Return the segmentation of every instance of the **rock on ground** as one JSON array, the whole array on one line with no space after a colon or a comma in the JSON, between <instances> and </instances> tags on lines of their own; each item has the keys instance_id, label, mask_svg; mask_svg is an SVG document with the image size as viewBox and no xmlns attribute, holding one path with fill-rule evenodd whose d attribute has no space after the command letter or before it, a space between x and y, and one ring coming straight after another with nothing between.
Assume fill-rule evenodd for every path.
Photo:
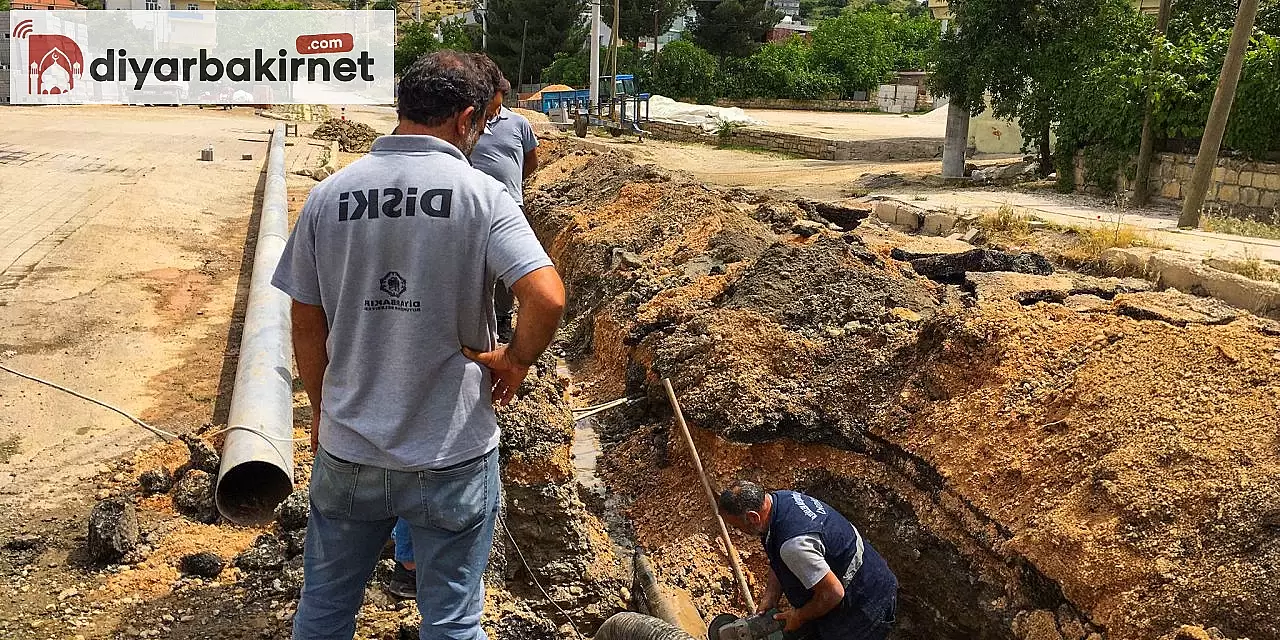
<instances>
[{"instance_id":1,"label":"rock on ground","mask_svg":"<svg viewBox=\"0 0 1280 640\"><path fill-rule=\"evenodd\" d=\"M133 504L121 498L112 498L98 503L92 510L89 517L87 543L89 556L94 562L105 564L118 561L137 547L139 534L137 515Z\"/></svg>"},{"instance_id":2,"label":"rock on ground","mask_svg":"<svg viewBox=\"0 0 1280 640\"><path fill-rule=\"evenodd\" d=\"M309 515L309 497L308 490L304 488L295 491L277 506L275 513L276 522L281 531L289 531L306 528Z\"/></svg>"},{"instance_id":3,"label":"rock on ground","mask_svg":"<svg viewBox=\"0 0 1280 640\"><path fill-rule=\"evenodd\" d=\"M206 551L187 555L182 557L179 562L179 570L184 574L207 578L217 578L223 570L225 563L223 559L215 553Z\"/></svg>"},{"instance_id":4,"label":"rock on ground","mask_svg":"<svg viewBox=\"0 0 1280 640\"><path fill-rule=\"evenodd\" d=\"M1178 326L1184 326L1190 324L1222 324L1232 321L1241 315L1240 311L1229 305L1213 298L1198 297L1170 290L1161 293L1148 292L1125 294L1116 297L1115 304L1119 313L1138 319L1157 320Z\"/></svg>"},{"instance_id":5,"label":"rock on ground","mask_svg":"<svg viewBox=\"0 0 1280 640\"><path fill-rule=\"evenodd\" d=\"M286 563L287 544L271 534L262 534L256 539L251 547L238 555L234 560L235 567L251 571L261 571L280 570Z\"/></svg>"},{"instance_id":6,"label":"rock on ground","mask_svg":"<svg viewBox=\"0 0 1280 640\"><path fill-rule=\"evenodd\" d=\"M202 470L193 469L184 474L175 484L171 494L175 506L178 510L203 522L209 522L216 517L216 512L214 500L214 483L213 476Z\"/></svg>"},{"instance_id":7,"label":"rock on ground","mask_svg":"<svg viewBox=\"0 0 1280 640\"><path fill-rule=\"evenodd\" d=\"M1054 267L1044 256L1034 253L1013 253L990 249L976 249L963 253L917 258L910 262L916 273L934 280L957 284L961 283L966 272L982 272L1001 271L1040 275L1050 275L1054 273Z\"/></svg>"},{"instance_id":8,"label":"rock on ground","mask_svg":"<svg viewBox=\"0 0 1280 640\"><path fill-rule=\"evenodd\" d=\"M220 455L206 442L197 436L185 434L179 437L188 447L190 454L189 468L203 471L210 474L217 474L220 463Z\"/></svg>"},{"instance_id":9,"label":"rock on ground","mask_svg":"<svg viewBox=\"0 0 1280 640\"><path fill-rule=\"evenodd\" d=\"M167 468L162 466L143 472L139 477L139 485L145 495L149 495L166 493L173 487L173 477Z\"/></svg>"}]
</instances>

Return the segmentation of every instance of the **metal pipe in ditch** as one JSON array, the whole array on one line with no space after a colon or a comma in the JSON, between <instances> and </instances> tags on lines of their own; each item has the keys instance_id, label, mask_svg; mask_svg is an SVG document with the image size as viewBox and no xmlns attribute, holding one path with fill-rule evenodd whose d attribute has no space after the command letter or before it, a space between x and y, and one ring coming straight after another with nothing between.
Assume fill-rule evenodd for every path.
<instances>
[{"instance_id":1,"label":"metal pipe in ditch","mask_svg":"<svg viewBox=\"0 0 1280 640\"><path fill-rule=\"evenodd\" d=\"M293 491L293 441L291 302L290 297L270 284L288 237L287 197L285 179L285 126L279 123L272 134L267 161L265 186L236 374L228 417L228 428L223 447L215 494L217 510L231 522L243 525L262 524L271 521L275 507Z\"/></svg>"}]
</instances>

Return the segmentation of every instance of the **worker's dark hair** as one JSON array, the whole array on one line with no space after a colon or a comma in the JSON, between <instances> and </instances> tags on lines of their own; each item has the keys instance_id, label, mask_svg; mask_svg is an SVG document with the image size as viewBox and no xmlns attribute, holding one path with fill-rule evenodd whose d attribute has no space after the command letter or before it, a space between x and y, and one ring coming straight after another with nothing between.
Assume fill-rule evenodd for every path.
<instances>
[{"instance_id":1,"label":"worker's dark hair","mask_svg":"<svg viewBox=\"0 0 1280 640\"><path fill-rule=\"evenodd\" d=\"M765 500L765 490L760 486L752 482L740 480L735 482L723 491L719 496L718 505L721 511L732 516L740 517L751 511L759 512L763 508Z\"/></svg>"},{"instance_id":2,"label":"worker's dark hair","mask_svg":"<svg viewBox=\"0 0 1280 640\"><path fill-rule=\"evenodd\" d=\"M487 74L493 87L493 94L509 94L511 90L511 84L505 77L496 63L488 56L482 53L476 53L472 54L479 68Z\"/></svg>"},{"instance_id":3,"label":"worker's dark hair","mask_svg":"<svg viewBox=\"0 0 1280 640\"><path fill-rule=\"evenodd\" d=\"M419 58L403 75L400 82L398 114L401 118L426 126L436 126L470 107L474 107L473 124L478 126L484 119L486 105L493 97L493 85L488 75L476 63L471 55L449 50L440 50Z\"/></svg>"}]
</instances>

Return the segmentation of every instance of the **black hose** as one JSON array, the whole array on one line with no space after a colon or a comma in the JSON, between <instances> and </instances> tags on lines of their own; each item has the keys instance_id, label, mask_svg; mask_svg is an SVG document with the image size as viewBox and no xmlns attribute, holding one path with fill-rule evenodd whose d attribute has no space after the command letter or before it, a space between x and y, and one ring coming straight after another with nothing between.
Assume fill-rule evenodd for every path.
<instances>
[{"instance_id":1,"label":"black hose","mask_svg":"<svg viewBox=\"0 0 1280 640\"><path fill-rule=\"evenodd\" d=\"M694 640L690 635L680 628L656 618L633 612L622 612L612 616L603 623L595 634L595 640Z\"/></svg>"}]
</instances>

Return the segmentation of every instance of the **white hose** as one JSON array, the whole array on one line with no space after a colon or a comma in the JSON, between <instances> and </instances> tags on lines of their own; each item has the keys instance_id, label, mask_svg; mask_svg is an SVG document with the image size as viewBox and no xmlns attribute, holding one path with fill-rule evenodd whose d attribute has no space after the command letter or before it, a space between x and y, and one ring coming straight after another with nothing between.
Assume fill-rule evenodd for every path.
<instances>
[{"instance_id":1,"label":"white hose","mask_svg":"<svg viewBox=\"0 0 1280 640\"><path fill-rule=\"evenodd\" d=\"M21 372L0 364L0 369L22 378L46 385L113 411L123 416L139 426L162 438L178 439L177 435L150 425L129 413L115 406L80 393L56 383Z\"/></svg>"}]
</instances>

